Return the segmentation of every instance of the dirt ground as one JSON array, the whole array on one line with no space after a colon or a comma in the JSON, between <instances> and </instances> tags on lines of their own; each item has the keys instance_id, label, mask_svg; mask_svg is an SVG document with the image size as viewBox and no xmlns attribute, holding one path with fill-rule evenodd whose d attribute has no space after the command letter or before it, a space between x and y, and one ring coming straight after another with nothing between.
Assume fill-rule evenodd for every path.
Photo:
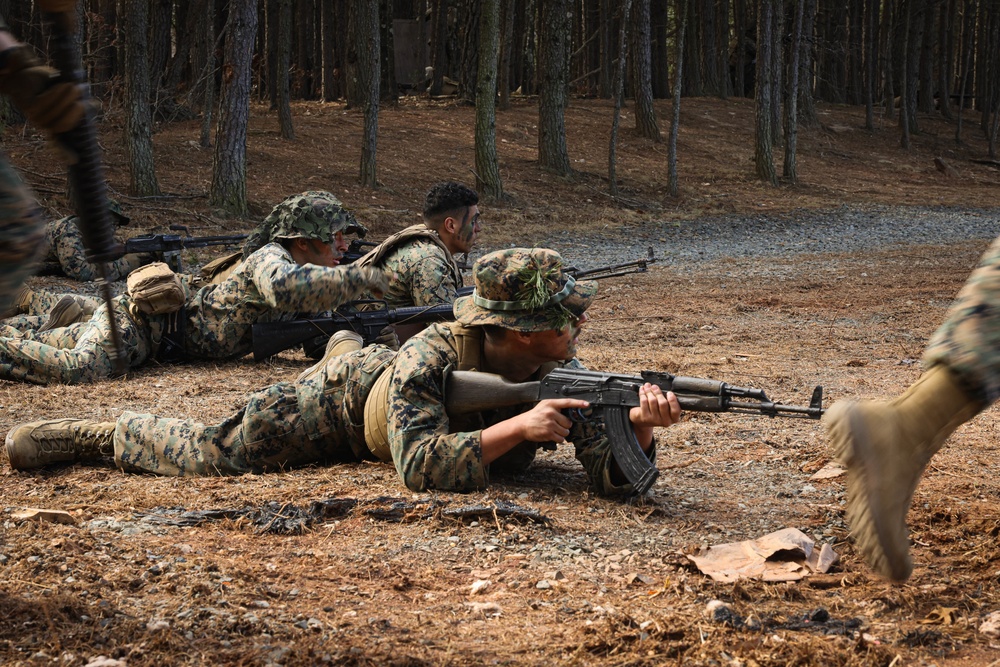
<instances>
[{"instance_id":1,"label":"dirt ground","mask_svg":"<svg viewBox=\"0 0 1000 667\"><path fill-rule=\"evenodd\" d=\"M544 664L549 665L999 665L1000 639L977 630L984 616L1000 609L1000 531L996 409L961 428L927 473L911 512L916 570L906 586L884 584L858 560L843 520L843 478L810 479L830 458L817 421L689 413L680 424L659 434L661 474L649 499L630 503L596 497L567 449L543 454L527 475L496 479L483 494L410 494L386 465L350 464L236 478L179 479L126 475L104 465L79 465L19 474L4 463L0 571L0 660L5 664L134 665L384 665ZM651 368L760 387L784 403L805 404L814 385L824 385L827 404L843 397L889 397L917 379L923 346L984 247L968 242L851 254L718 262L693 275L658 263L647 274L604 282L579 354L590 368L632 373ZM752 102L697 99L683 101L679 199L666 196L666 148L623 132L619 154L622 199L607 197L606 162L610 104L575 100L567 115L570 155L579 173L569 181L542 172L534 165L535 107L526 100L498 117L498 140L508 202L484 206L487 246L538 240L554 227L627 233L633 225L692 224L710 214L808 210L860 203L995 207L1000 171L969 160L987 157L977 125L966 117L966 146L955 147L952 126L925 116L911 152L900 150L894 124L866 134L862 109L822 107L822 126L801 133L800 185L766 188L752 178ZM257 216L288 194L306 189L332 189L372 227L374 239L417 218L425 188L443 178L472 181L472 108L410 100L380 116L380 190L355 186L361 119L338 104L297 104L295 143L278 139L276 115L257 108L250 137L249 188ZM309 363L298 353L286 353L267 363L235 362L144 368L121 380L79 387L0 383L0 435L22 421L68 416L110 420L126 408L216 422L243 404L248 391L294 376ZM166 224L185 221L196 235L247 230L254 221L226 219L206 207L212 151L197 147L197 123L167 125L156 134L157 168L165 199L130 199L119 145L120 117L110 111L102 128L111 184L136 220L136 229L166 231ZM832 572L789 583L714 583L686 557L707 546L759 537L788 526L841 555ZM37 137L8 133L4 146L53 213L65 211L59 168ZM16 519L25 507L67 511L71 524ZM934 168L938 156L959 171L951 177ZM706 612L713 599L728 604L729 614ZM70 286L50 278L33 280L35 286Z\"/></svg>"}]
</instances>

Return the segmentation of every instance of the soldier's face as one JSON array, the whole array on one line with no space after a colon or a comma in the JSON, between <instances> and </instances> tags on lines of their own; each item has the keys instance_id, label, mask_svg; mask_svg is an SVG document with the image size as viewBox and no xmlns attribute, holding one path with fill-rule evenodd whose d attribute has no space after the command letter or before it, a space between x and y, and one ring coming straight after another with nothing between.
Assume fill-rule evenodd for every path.
<instances>
[{"instance_id":1,"label":"soldier's face","mask_svg":"<svg viewBox=\"0 0 1000 667\"><path fill-rule=\"evenodd\" d=\"M343 255L349 247L342 232L338 231L332 243L324 243L315 239L302 239L303 243L299 245L299 252L296 258L299 264L312 264L320 266L333 267L338 266Z\"/></svg>"},{"instance_id":2,"label":"soldier's face","mask_svg":"<svg viewBox=\"0 0 1000 667\"><path fill-rule=\"evenodd\" d=\"M572 320L569 325L560 330L551 330L531 333L532 352L540 357L553 361L568 361L577 356L578 338L585 322L589 319L587 314L583 313L580 318Z\"/></svg>"},{"instance_id":3,"label":"soldier's face","mask_svg":"<svg viewBox=\"0 0 1000 667\"><path fill-rule=\"evenodd\" d=\"M474 205L468 208L455 234L455 243L458 248L458 253L467 253L471 251L475 244L479 232L482 226L478 206Z\"/></svg>"}]
</instances>

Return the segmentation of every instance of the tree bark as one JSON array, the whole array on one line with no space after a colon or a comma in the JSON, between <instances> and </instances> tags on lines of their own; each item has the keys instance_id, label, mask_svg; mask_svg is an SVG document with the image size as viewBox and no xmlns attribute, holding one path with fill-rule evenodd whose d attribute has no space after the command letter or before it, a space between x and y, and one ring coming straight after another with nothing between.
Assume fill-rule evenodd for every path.
<instances>
[{"instance_id":1,"label":"tree bark","mask_svg":"<svg viewBox=\"0 0 1000 667\"><path fill-rule=\"evenodd\" d=\"M200 147L207 148L211 146L211 128L214 109L216 80L216 67L215 50L216 46L215 23L215 0L204 0L203 15L204 23L202 27L203 53L204 68L203 73L202 120L200 136Z\"/></svg>"},{"instance_id":2,"label":"tree bark","mask_svg":"<svg viewBox=\"0 0 1000 667\"><path fill-rule=\"evenodd\" d=\"M380 91L380 71L379 66L380 42L380 32L378 4L367 0L352 0L352 22L349 32L354 35L357 61L357 81L361 98L360 103L364 118L364 129L363 133L359 180L362 186L373 188L377 187L377 168L376 164Z\"/></svg>"},{"instance_id":3,"label":"tree bark","mask_svg":"<svg viewBox=\"0 0 1000 667\"><path fill-rule=\"evenodd\" d=\"M251 73L251 52L257 31L258 15L255 2L231 3L225 49L219 119L213 165L213 178L210 195L210 203L233 215L242 216L247 215L246 168L247 136L248 127Z\"/></svg>"},{"instance_id":4,"label":"tree bark","mask_svg":"<svg viewBox=\"0 0 1000 667\"><path fill-rule=\"evenodd\" d=\"M783 168L783 176L786 181L792 183L797 182L797 162L796 158L797 144L797 110L799 79L799 66L802 43L804 12L805 0L797 0L791 51L791 60L789 68L791 75L788 94L786 98L787 110L785 116L785 148Z\"/></svg>"},{"instance_id":5,"label":"tree bark","mask_svg":"<svg viewBox=\"0 0 1000 667\"><path fill-rule=\"evenodd\" d=\"M772 88L775 84L773 77L774 70L773 61L776 49L774 31L775 0L758 0L757 35L757 57L755 103L755 166L757 177L773 185L777 185L777 177L773 161L772 149L773 141L772 114L773 95Z\"/></svg>"},{"instance_id":6,"label":"tree bark","mask_svg":"<svg viewBox=\"0 0 1000 667\"><path fill-rule=\"evenodd\" d=\"M324 102L331 102L339 98L339 82L337 77L336 56L334 45L337 40L334 10L334 3L328 2L321 2L321 33L322 37L321 50L321 95Z\"/></svg>"},{"instance_id":7,"label":"tree bark","mask_svg":"<svg viewBox=\"0 0 1000 667\"><path fill-rule=\"evenodd\" d=\"M500 110L506 110L510 108L511 77L511 53L514 43L513 36L515 0L502 0L501 25L501 54L498 67L498 81L499 99L498 106Z\"/></svg>"},{"instance_id":8,"label":"tree bark","mask_svg":"<svg viewBox=\"0 0 1000 667\"><path fill-rule=\"evenodd\" d=\"M614 106L609 145L609 155L608 166L610 195L617 197L619 192L616 174L616 154L621 106L624 93L624 83L626 66L627 34L627 28L632 0L624 0L621 9L619 43L619 56L615 72L613 87L613 94Z\"/></svg>"},{"instance_id":9,"label":"tree bark","mask_svg":"<svg viewBox=\"0 0 1000 667\"><path fill-rule=\"evenodd\" d=\"M568 48L569 32L567 18L567 0L539 0L541 16L540 21L540 48L539 122L538 132L539 162L542 167L549 169L560 175L567 176L572 173L566 143L565 119Z\"/></svg>"},{"instance_id":10,"label":"tree bark","mask_svg":"<svg viewBox=\"0 0 1000 667\"><path fill-rule=\"evenodd\" d=\"M803 35L807 42L800 55L799 82L798 119L800 126L811 127L818 125L818 119L815 106L814 89L813 85L815 61L813 54L815 45L815 21L817 0L806 0L803 19Z\"/></svg>"},{"instance_id":11,"label":"tree bark","mask_svg":"<svg viewBox=\"0 0 1000 667\"><path fill-rule=\"evenodd\" d=\"M398 102L398 84L396 79L394 53L393 4L392 0L380 0L379 4L381 81L380 86L380 102L395 106Z\"/></svg>"},{"instance_id":12,"label":"tree bark","mask_svg":"<svg viewBox=\"0 0 1000 667\"><path fill-rule=\"evenodd\" d=\"M146 47L146 37L148 26L148 0L126 0L123 4L123 31L126 82L124 94L126 114L125 125L125 147L130 170L130 192L137 196L148 196L160 194L154 166L150 96L150 77Z\"/></svg>"},{"instance_id":13,"label":"tree bark","mask_svg":"<svg viewBox=\"0 0 1000 667\"><path fill-rule=\"evenodd\" d=\"M685 35L687 24L687 15L684 8L685 0L678 0L677 15L677 37L675 73L674 80L672 117L668 141L668 190L671 197L678 197L677 151L677 142L679 131L680 112Z\"/></svg>"},{"instance_id":14,"label":"tree bark","mask_svg":"<svg viewBox=\"0 0 1000 667\"><path fill-rule=\"evenodd\" d=\"M480 26L479 63L475 101L476 107L475 136L475 159L477 188L480 194L495 201L501 200L504 193L499 168L496 143L496 116L497 58L500 42L499 28L500 0L482 0L480 11Z\"/></svg>"},{"instance_id":15,"label":"tree bark","mask_svg":"<svg viewBox=\"0 0 1000 667\"><path fill-rule=\"evenodd\" d=\"M635 0L632 22L635 47L632 56L635 94L635 116L636 130L639 135L657 142L662 141L653 102L652 87L650 28L650 0Z\"/></svg>"},{"instance_id":16,"label":"tree bark","mask_svg":"<svg viewBox=\"0 0 1000 667\"><path fill-rule=\"evenodd\" d=\"M287 140L295 140L295 134L290 104L290 76L292 29L292 0L278 0L277 50L275 72L276 80L278 117L281 137Z\"/></svg>"}]
</instances>

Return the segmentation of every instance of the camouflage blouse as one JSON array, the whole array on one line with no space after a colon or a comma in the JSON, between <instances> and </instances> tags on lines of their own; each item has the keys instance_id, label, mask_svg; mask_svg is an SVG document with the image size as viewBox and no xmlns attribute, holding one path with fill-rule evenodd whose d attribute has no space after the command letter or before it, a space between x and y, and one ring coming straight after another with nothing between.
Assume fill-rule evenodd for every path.
<instances>
[{"instance_id":1,"label":"camouflage blouse","mask_svg":"<svg viewBox=\"0 0 1000 667\"><path fill-rule=\"evenodd\" d=\"M243 356L252 350L252 324L259 322L269 322L293 319L300 313L318 313L333 309L359 296L372 287L374 269L349 266L331 268L309 264L299 266L284 248L275 243L271 243L250 254L230 277L218 284L200 288L187 298L185 316L185 351L189 357L226 358Z\"/></svg>"},{"instance_id":2,"label":"camouflage blouse","mask_svg":"<svg viewBox=\"0 0 1000 667\"><path fill-rule=\"evenodd\" d=\"M454 260L446 255L447 251L432 241L418 238L403 244L392 250L379 265L389 277L389 288L384 297L390 309L415 306L430 306L445 303L453 303L461 286L455 280Z\"/></svg>"},{"instance_id":3,"label":"camouflage blouse","mask_svg":"<svg viewBox=\"0 0 1000 667\"><path fill-rule=\"evenodd\" d=\"M484 489L488 483L488 468L482 463L481 442L482 429L530 409L530 404L478 414L452 418L445 412L444 389L446 374L458 364L457 342L447 322L432 325L406 342L397 354L389 393L388 434L395 466L407 487L415 491L434 489L449 491L468 491ZM593 488L606 496L632 493L631 484L616 485L611 478L612 455L609 442L596 420L573 424L567 441L574 443L576 457L583 465ZM532 462L541 443L523 442L494 462L493 469L522 470ZM575 358L566 366L584 368Z\"/></svg>"}]
</instances>

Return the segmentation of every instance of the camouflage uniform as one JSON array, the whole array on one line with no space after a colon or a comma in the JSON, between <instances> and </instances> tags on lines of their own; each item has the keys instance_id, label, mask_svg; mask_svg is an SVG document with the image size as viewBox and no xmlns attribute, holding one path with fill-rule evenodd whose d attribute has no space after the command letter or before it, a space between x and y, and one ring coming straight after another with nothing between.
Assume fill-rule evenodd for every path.
<instances>
[{"instance_id":1,"label":"camouflage uniform","mask_svg":"<svg viewBox=\"0 0 1000 667\"><path fill-rule=\"evenodd\" d=\"M461 358L469 342L458 341L460 336L480 332L478 325L491 324L522 331L558 330L585 311L597 289L593 280L576 283L562 273L558 254L544 250L511 249L484 256L477 262L475 273L477 288L473 296L459 298L454 305L458 322L434 324L407 341L398 352L389 389L388 436L395 467L410 490L470 491L486 488L489 472L483 463L480 444L482 429L510 418L531 408L526 405L452 419L446 412L444 390L447 374L452 370L466 370L471 362ZM610 444L596 420L573 424L567 440L574 443L576 458L583 464L591 483L599 493L611 495L632 493L631 484L616 485L610 476L613 460ZM523 470L534 458L540 443L523 442L493 462L493 469ZM530 294L525 268L539 278L537 294ZM503 374L504 369L491 369L480 354L476 370ZM493 285L488 299L480 296L484 282ZM584 368L575 358L566 365L576 368Z\"/></svg>"},{"instance_id":2,"label":"camouflage uniform","mask_svg":"<svg viewBox=\"0 0 1000 667\"><path fill-rule=\"evenodd\" d=\"M489 480L489 470L482 462L479 441L484 428L515 416L531 408L532 404L500 409L480 414L451 419L445 411L443 389L447 372L458 365L458 355L453 323L433 324L406 342L400 350L393 366L393 377L389 392L388 431L395 466L407 487L415 491L433 489L462 492L485 489ZM576 458L583 464L592 485L599 493L611 495L632 493L631 484L617 485L612 482L610 471L613 460L609 441L602 431L600 423L594 420L574 423L566 440L574 444ZM542 443L523 442L492 463L491 469L506 472L519 472L527 468ZM572 368L585 368L575 359L565 365ZM481 368L487 372L500 372L496 369Z\"/></svg>"},{"instance_id":3,"label":"camouflage uniform","mask_svg":"<svg viewBox=\"0 0 1000 667\"><path fill-rule=\"evenodd\" d=\"M173 314L153 316L142 314L128 295L116 297L112 302L128 365L135 368L161 349L166 340L162 332L175 331L184 359L222 359L243 356L252 349L252 324L295 318L297 313L314 313L335 308L383 281L382 274L374 269L349 266L332 268L313 265L297 265L289 252L276 243L269 243L249 256L229 278L218 284L190 290L191 276L181 276L187 295L183 309ZM101 305L84 327L74 348L64 349L26 338L0 338L0 377L44 384L56 382L71 384L96 380L111 375L113 352L106 305ZM339 230L362 228L332 195L320 196L295 195L276 206L270 217L275 219L272 238L308 237L330 243Z\"/></svg>"},{"instance_id":4,"label":"camouflage uniform","mask_svg":"<svg viewBox=\"0 0 1000 667\"><path fill-rule=\"evenodd\" d=\"M217 425L207 426L191 420L173 419L126 411L117 421L113 438L115 461L122 470L170 475L227 475L273 471L314 463L331 463L374 458L365 445L363 429L364 404L375 381L391 362L395 352L383 346L376 345L333 358L320 373L305 380L279 383L251 395L246 407Z\"/></svg>"},{"instance_id":5,"label":"camouflage uniform","mask_svg":"<svg viewBox=\"0 0 1000 667\"><path fill-rule=\"evenodd\" d=\"M924 355L924 366L929 368L936 364L943 364L956 374L971 397L987 405L1000 398L1000 238L997 238L983 256L977 269L971 274L950 308L945 320L932 337Z\"/></svg>"},{"instance_id":6,"label":"camouflage uniform","mask_svg":"<svg viewBox=\"0 0 1000 667\"><path fill-rule=\"evenodd\" d=\"M100 275L98 267L86 260L86 252L81 234L76 222L76 216L69 216L46 224L46 239L49 250L43 260L58 265L60 271L69 278L83 282L96 281ZM154 261L153 256L134 254L129 254L107 263L107 277L109 281L116 281L124 278L134 269Z\"/></svg>"},{"instance_id":7,"label":"camouflage uniform","mask_svg":"<svg viewBox=\"0 0 1000 667\"><path fill-rule=\"evenodd\" d=\"M442 242L427 237L437 234L421 223L398 233L404 237L402 241L394 244L392 236L383 243L393 246L389 248L376 248L357 261L362 265L376 266L384 270L389 278L389 287L383 298L390 309L415 306L429 306L445 303L453 303L462 284L462 276L455 260ZM406 234L415 231L420 235Z\"/></svg>"},{"instance_id":8,"label":"camouflage uniform","mask_svg":"<svg viewBox=\"0 0 1000 667\"><path fill-rule=\"evenodd\" d=\"M0 152L0 312L6 309L25 278L37 268L36 264L44 250L44 224L36 204L22 181L4 155Z\"/></svg>"}]
</instances>

